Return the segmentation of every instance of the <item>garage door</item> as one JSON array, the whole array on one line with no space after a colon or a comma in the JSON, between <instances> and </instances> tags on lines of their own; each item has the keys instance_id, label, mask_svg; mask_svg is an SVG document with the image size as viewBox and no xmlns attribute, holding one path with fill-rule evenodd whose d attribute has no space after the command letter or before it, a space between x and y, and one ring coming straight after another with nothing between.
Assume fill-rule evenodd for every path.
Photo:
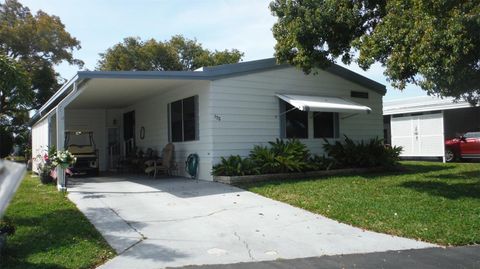
<instances>
[{"instance_id":1,"label":"garage door","mask_svg":"<svg viewBox=\"0 0 480 269\"><path fill-rule=\"evenodd\" d=\"M443 156L444 152L443 117L442 113L437 113L433 114L419 115L414 116L392 117L391 122L391 137L392 145L404 147L401 156L408 157L439 157Z\"/></svg>"}]
</instances>

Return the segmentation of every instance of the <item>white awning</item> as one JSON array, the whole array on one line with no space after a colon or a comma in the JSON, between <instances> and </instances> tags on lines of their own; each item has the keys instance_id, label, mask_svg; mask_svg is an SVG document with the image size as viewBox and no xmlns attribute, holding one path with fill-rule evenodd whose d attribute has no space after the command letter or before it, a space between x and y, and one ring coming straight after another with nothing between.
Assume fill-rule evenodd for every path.
<instances>
[{"instance_id":1,"label":"white awning","mask_svg":"<svg viewBox=\"0 0 480 269\"><path fill-rule=\"evenodd\" d=\"M302 111L329 112L341 112L356 113L361 112L370 113L371 108L337 97L308 96L300 95L281 94L277 94L277 97L287 102L298 109Z\"/></svg>"}]
</instances>

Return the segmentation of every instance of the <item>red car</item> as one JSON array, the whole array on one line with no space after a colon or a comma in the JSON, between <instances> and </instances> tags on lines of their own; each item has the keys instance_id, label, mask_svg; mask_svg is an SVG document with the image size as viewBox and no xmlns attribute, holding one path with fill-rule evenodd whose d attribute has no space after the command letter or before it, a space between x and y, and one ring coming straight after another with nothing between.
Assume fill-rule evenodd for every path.
<instances>
[{"instance_id":1,"label":"red car","mask_svg":"<svg viewBox=\"0 0 480 269\"><path fill-rule=\"evenodd\" d=\"M468 132L463 135L457 138L450 139L445 141L445 158L447 162L450 162L462 158L480 158L480 132Z\"/></svg>"}]
</instances>

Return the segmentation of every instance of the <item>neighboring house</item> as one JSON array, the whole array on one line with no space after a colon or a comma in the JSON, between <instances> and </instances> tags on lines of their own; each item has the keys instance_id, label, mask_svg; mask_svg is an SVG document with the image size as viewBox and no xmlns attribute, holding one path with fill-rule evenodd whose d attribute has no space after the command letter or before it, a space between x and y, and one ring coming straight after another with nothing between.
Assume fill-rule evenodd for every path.
<instances>
[{"instance_id":1,"label":"neighboring house","mask_svg":"<svg viewBox=\"0 0 480 269\"><path fill-rule=\"evenodd\" d=\"M385 140L389 143L396 146L403 146L402 157L444 157L445 140L462 134L468 131L480 130L480 107L473 107L467 102L459 100L455 102L453 98L440 98L428 96L420 97L408 98L384 102L384 132Z\"/></svg>"},{"instance_id":2,"label":"neighboring house","mask_svg":"<svg viewBox=\"0 0 480 269\"><path fill-rule=\"evenodd\" d=\"M152 148L160 152L169 141L175 144L175 159L179 166L180 175L184 175L184 161L191 152L199 155L199 179L212 180L211 169L223 156L236 155L247 156L255 144L265 144L278 138L300 138L313 153L322 154L323 137L330 139L342 138L344 134L355 140L382 137L382 98L385 93L385 86L334 64L326 70L318 70L318 74L306 75L292 66L276 64L273 58L269 59L203 68L196 71L158 71L147 72L139 71L119 72L85 71L80 72L60 89L38 112L32 119L32 144L34 157L43 145L56 145L60 148L64 147L64 130L92 130L100 157L100 171L108 170L113 163L108 147L120 142L122 154L126 154L132 145L142 149Z\"/></svg>"}]
</instances>

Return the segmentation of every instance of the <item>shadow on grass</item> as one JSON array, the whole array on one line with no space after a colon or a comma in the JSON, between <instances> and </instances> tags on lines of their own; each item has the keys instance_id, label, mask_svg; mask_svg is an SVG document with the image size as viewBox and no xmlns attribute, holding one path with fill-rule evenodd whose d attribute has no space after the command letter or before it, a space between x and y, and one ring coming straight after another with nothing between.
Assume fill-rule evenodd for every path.
<instances>
[{"instance_id":1,"label":"shadow on grass","mask_svg":"<svg viewBox=\"0 0 480 269\"><path fill-rule=\"evenodd\" d=\"M445 182L421 181L410 181L402 183L400 186L412 189L416 191L421 192L427 193L434 196L438 196L453 200L463 198L469 198L480 199L480 179L475 182L467 183L454 183L450 184Z\"/></svg>"},{"instance_id":2,"label":"shadow on grass","mask_svg":"<svg viewBox=\"0 0 480 269\"><path fill-rule=\"evenodd\" d=\"M318 177L298 179L291 179L283 180L281 179L255 182L243 183L234 184L235 186L246 189L254 187L274 186L287 183L304 182L333 179L340 177L355 177L359 176L365 179L372 180L385 177L392 176L397 176L413 174L436 172L445 170L454 169L455 167L449 165L441 164L436 164L432 163L424 164L407 163L393 168L385 168L385 171L375 171L359 174L349 173L345 173L337 175L331 175L322 177Z\"/></svg>"},{"instance_id":3,"label":"shadow on grass","mask_svg":"<svg viewBox=\"0 0 480 269\"><path fill-rule=\"evenodd\" d=\"M3 252L0 264L0 268L29 268L42 269L50 268L54 269L61 268L75 268L75 265L68 265L62 263L74 264L78 257L65 257L65 253L73 253L70 255L77 255L80 253L87 253L95 250L89 249L94 245L98 248L101 237L86 219L81 214L79 211L72 209L63 209L49 212L45 214L36 214L32 212L31 217L11 216L12 221L16 224L17 230L14 236L9 237L6 248ZM47 263L40 260L37 262L28 259L39 253L55 253ZM98 257L98 253L93 253L96 255L86 255L85 259L87 264L90 262L95 262L95 258ZM84 250L79 250L79 244L85 244Z\"/></svg>"},{"instance_id":4,"label":"shadow on grass","mask_svg":"<svg viewBox=\"0 0 480 269\"><path fill-rule=\"evenodd\" d=\"M2 254L2 260L0 263L1 267L0 268L4 268L15 269L15 268L22 269L26 268L39 269L65 269L68 267L59 266L54 264L40 263L30 263L25 261L21 261L12 259L12 257L5 257L4 258L5 254Z\"/></svg>"},{"instance_id":5,"label":"shadow on grass","mask_svg":"<svg viewBox=\"0 0 480 269\"><path fill-rule=\"evenodd\" d=\"M456 173L452 173L435 175L426 175L426 177L430 178L446 180L460 180L464 179L469 180L476 179L480 179L480 169L479 169L475 171L465 171Z\"/></svg>"}]
</instances>

